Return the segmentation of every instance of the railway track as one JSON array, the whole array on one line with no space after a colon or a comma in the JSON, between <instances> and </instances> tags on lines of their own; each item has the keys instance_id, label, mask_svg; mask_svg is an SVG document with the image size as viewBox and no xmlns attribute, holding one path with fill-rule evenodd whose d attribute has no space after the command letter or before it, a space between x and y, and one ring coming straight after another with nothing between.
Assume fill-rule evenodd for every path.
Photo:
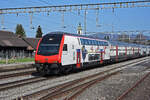
<instances>
[{"instance_id":1,"label":"railway track","mask_svg":"<svg viewBox=\"0 0 150 100\"><path fill-rule=\"evenodd\" d=\"M44 90L38 91L31 94L24 96L18 98L20 99L27 100L32 99L38 96L40 100L44 100L62 98L67 100L71 100L78 96L79 95L86 89L94 84L96 84L96 83L104 80L105 79L117 74L127 66L131 65L132 64L137 64L137 61L135 61L130 63L129 63L125 65L118 66L114 68L111 68L102 72L92 75L82 78L72 81L62 84L49 88L48 88ZM145 59L143 59L138 62L139 63L145 61Z\"/></svg>"},{"instance_id":2,"label":"railway track","mask_svg":"<svg viewBox=\"0 0 150 100\"><path fill-rule=\"evenodd\" d=\"M33 66L29 66L29 67L15 68L11 69L13 68L7 69L0 69L0 73L3 72L4 72L17 71L29 69L33 69Z\"/></svg>"},{"instance_id":3,"label":"railway track","mask_svg":"<svg viewBox=\"0 0 150 100\"><path fill-rule=\"evenodd\" d=\"M25 79L11 82L0 84L0 91L2 91L14 88L27 85L32 84L37 82L41 82L42 81L47 80L47 78L41 77L32 77L34 78Z\"/></svg>"},{"instance_id":4,"label":"railway track","mask_svg":"<svg viewBox=\"0 0 150 100\"><path fill-rule=\"evenodd\" d=\"M141 83L150 75L150 72L148 73L134 84L131 88L128 89L117 98L116 100L123 100L127 95L128 94Z\"/></svg>"},{"instance_id":5,"label":"railway track","mask_svg":"<svg viewBox=\"0 0 150 100\"><path fill-rule=\"evenodd\" d=\"M0 75L0 79L3 79L12 77L16 77L21 76L30 75L35 72L37 71L33 70L30 70L32 71L29 71L17 73L8 74L4 75Z\"/></svg>"}]
</instances>

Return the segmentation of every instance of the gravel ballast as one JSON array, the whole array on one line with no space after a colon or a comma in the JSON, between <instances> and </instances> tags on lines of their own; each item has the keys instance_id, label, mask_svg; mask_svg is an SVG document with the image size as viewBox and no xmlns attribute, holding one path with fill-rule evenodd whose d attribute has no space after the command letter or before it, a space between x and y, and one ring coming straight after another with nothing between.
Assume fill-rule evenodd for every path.
<instances>
[{"instance_id":1,"label":"gravel ballast","mask_svg":"<svg viewBox=\"0 0 150 100\"><path fill-rule=\"evenodd\" d=\"M137 71L132 71L128 68L120 73L118 77L118 75L116 75L112 77L107 80L104 81L99 84L97 84L88 89L76 99L81 100L100 100L113 100L118 94L112 91L117 91L121 93L123 91L130 86L129 83L133 83L145 74L146 73L142 72L139 74L135 72ZM28 85L7 90L3 91L0 92L0 99L4 100L8 100L13 99L19 96L27 95L31 93L54 86L73 80L88 76L89 75L90 75L101 72L108 69L121 65L125 65L128 63L132 62L133 61L128 61L126 62L120 63L112 65L104 66L106 67L97 68L89 70L87 70L77 73L73 73L69 75L65 76L60 76L54 79L52 79L36 83L32 84L33 85ZM126 87L126 88L119 90L121 89L116 87L119 86ZM139 60L138 62L139 64L137 65L142 65L143 67L142 62L141 64ZM130 70L131 72L129 74L127 70ZM128 81L128 80L132 80L133 81ZM132 68L133 70L136 68ZM37 100L37 98L34 99ZM134 65L129 65L132 66ZM136 61L135 59L134 61ZM133 72L135 73L132 73ZM133 77L130 77L131 76ZM124 83L126 84L123 84ZM129 86L126 86L127 85ZM110 87L107 87L108 86ZM110 98L111 96L111 99Z\"/></svg>"},{"instance_id":2,"label":"gravel ballast","mask_svg":"<svg viewBox=\"0 0 150 100\"><path fill-rule=\"evenodd\" d=\"M121 71L121 73L111 77L112 78L106 79L106 80L94 85L94 86L91 87L84 91L81 95L76 98L76 100L116 100L117 98L118 97L128 89L130 88L139 80L146 74L149 72L150 72L150 66L146 66L142 66L145 64L138 64L138 66L136 65L132 67L130 67ZM128 96L123 100L149 100L150 98L150 89L149 85L150 81L150 78L147 78L143 83ZM147 63L147 65L149 64L150 65L150 63ZM138 89L139 87L139 91ZM148 70L145 70L146 69Z\"/></svg>"}]
</instances>

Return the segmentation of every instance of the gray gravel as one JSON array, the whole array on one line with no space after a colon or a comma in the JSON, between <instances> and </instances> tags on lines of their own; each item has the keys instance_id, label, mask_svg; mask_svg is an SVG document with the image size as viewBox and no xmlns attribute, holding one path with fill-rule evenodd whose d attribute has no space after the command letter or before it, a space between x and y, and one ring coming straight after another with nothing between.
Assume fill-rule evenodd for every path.
<instances>
[{"instance_id":1,"label":"gray gravel","mask_svg":"<svg viewBox=\"0 0 150 100\"><path fill-rule=\"evenodd\" d=\"M115 100L125 91L129 88L133 86L136 82L137 81L143 77L148 71L144 70L150 68L150 66L143 66L143 64L139 65L138 63L138 67L136 64L135 66L124 69L121 73L111 77L111 78L108 79L93 86L89 88L85 91L78 97L77 96L76 100ZM135 95L130 98L124 100L150 100L145 98L147 97L148 99L150 96L150 88L148 84L150 82L149 78L146 83L144 83L143 87L141 87L139 88L147 93L141 93L142 91L135 90L134 94ZM139 97L133 98L138 94L141 99L136 99Z\"/></svg>"},{"instance_id":2,"label":"gray gravel","mask_svg":"<svg viewBox=\"0 0 150 100\"><path fill-rule=\"evenodd\" d=\"M147 78L134 89L133 88L133 92L132 90L131 93L127 95L124 99L125 100L150 100L150 74Z\"/></svg>"},{"instance_id":3,"label":"gray gravel","mask_svg":"<svg viewBox=\"0 0 150 100\"><path fill-rule=\"evenodd\" d=\"M54 79L47 80L42 82L35 83L31 85L21 86L23 87L18 87L14 89L11 89L3 91L0 92L0 99L4 100L8 100L16 98L16 97L25 95L36 92L37 91L51 87L60 84L73 80L77 79L90 75L101 72L105 70L107 70L113 67L115 67L121 65L126 65L126 64L134 61L138 61L136 60L131 60L133 61L129 61L122 63L111 65L99 68L95 68L95 69L88 70L81 72L72 74L65 76L61 76ZM100 97L98 96L98 98L104 99L105 100L107 96L108 97L109 97L106 90L109 90L110 88L105 88L104 86L108 85L110 86L114 84L115 85L111 88L113 89L115 89L115 86L122 85L123 85L122 82L124 83L128 83L128 81L125 81L127 80L123 78L126 76L121 76L124 74L120 73L120 77L117 76L112 78L111 80L110 78L108 82L103 82L102 84L104 85L98 85L99 87L96 86L96 89L100 90L98 91L93 90L95 89L91 90L90 91L92 92L87 92L86 94L86 91L84 96L84 94L80 97L77 99L83 100L87 99L92 100L96 100L96 98L97 100L97 95L94 94L102 95ZM129 76L134 76L135 78L133 79L138 79L136 78L137 76L133 74L134 75L130 75L126 74ZM106 93L102 93L105 89ZM120 82L116 85L115 84L116 82ZM140 76L143 74L141 73L142 74L137 74ZM89 99L90 97L95 97L90 99ZM103 89L98 89L100 87ZM113 98L113 94L112 96L109 96ZM130 79L128 76L127 79ZM138 62L139 63L140 63L139 59ZM118 89L115 90L118 91ZM36 97L35 100L37 99ZM144 59L143 57L142 59ZM130 66L132 66L131 64ZM109 82L111 83L108 83ZM108 92L109 94L109 91ZM89 93L91 94L88 94ZM104 97L103 95L104 94ZM81 98L83 99L80 99Z\"/></svg>"}]
</instances>

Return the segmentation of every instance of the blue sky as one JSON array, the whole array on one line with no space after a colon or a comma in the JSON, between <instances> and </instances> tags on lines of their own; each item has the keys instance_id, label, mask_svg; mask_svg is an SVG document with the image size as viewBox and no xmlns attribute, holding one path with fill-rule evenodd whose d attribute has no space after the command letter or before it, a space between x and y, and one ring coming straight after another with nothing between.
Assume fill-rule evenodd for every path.
<instances>
[{"instance_id":1,"label":"blue sky","mask_svg":"<svg viewBox=\"0 0 150 100\"><path fill-rule=\"evenodd\" d=\"M102 25L100 26L102 27L96 27L96 11L92 10L87 12L87 32L95 32L112 31L112 25L114 31L129 30L150 30L150 7L146 7L148 8L125 8L115 9L113 14L112 9L102 10L99 11L99 20L98 24ZM36 28L37 30L38 25L40 25L44 34L54 31L63 31L67 32L76 33L77 31L77 27L80 22L83 27L84 21L84 11L81 11L79 16L77 11L72 11L74 12L65 12L64 15L64 24L67 28L62 28L62 14L58 12L53 12L48 15L46 14L48 13L34 13L33 16L33 24L31 25L35 27L35 29L30 29L31 24L30 23L30 18L29 14L19 14L18 16L14 14L9 14L3 15L4 17L4 24L5 30L7 30L15 32L15 28L17 24L22 24L25 30L28 37L35 37L36 33ZM121 1L136 1L134 0L0 0L0 8L11 8L22 7L41 6L56 5L73 4L77 4L96 3L108 2ZM1 27L1 22L0 25Z\"/></svg>"}]
</instances>

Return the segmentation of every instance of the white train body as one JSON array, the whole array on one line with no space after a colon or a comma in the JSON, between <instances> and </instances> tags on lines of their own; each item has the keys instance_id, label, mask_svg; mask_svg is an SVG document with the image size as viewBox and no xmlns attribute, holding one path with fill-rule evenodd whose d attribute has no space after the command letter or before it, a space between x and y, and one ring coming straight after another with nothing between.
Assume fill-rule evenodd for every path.
<instances>
[{"instance_id":1,"label":"white train body","mask_svg":"<svg viewBox=\"0 0 150 100\"><path fill-rule=\"evenodd\" d=\"M108 41L100 39L92 38L85 36L78 35L68 34L61 32L54 32L56 33L51 33L46 35L39 41L35 57L35 62L37 66L37 71L46 74L50 73L52 71L56 72L61 70L62 71L66 71L66 69L71 68L81 68L88 67L94 65L103 64L105 63L116 62L124 60L136 58L144 56L150 55L150 47L145 45L141 45L126 43L116 42L112 41Z\"/></svg>"},{"instance_id":2,"label":"white train body","mask_svg":"<svg viewBox=\"0 0 150 100\"><path fill-rule=\"evenodd\" d=\"M100 62L102 60L109 60L110 58L110 45L108 41L96 39L93 39L82 37L68 35L64 35L64 45L66 45L67 49L62 51L62 65L67 65L81 63L81 64L86 63L88 63L98 61ZM77 53L79 53L79 55L77 58ZM104 44L99 44L97 43L102 43ZM76 62L79 60L81 62ZM91 45L90 43L91 41ZM93 60L92 58L93 56ZM95 57L96 56L98 57Z\"/></svg>"}]
</instances>

